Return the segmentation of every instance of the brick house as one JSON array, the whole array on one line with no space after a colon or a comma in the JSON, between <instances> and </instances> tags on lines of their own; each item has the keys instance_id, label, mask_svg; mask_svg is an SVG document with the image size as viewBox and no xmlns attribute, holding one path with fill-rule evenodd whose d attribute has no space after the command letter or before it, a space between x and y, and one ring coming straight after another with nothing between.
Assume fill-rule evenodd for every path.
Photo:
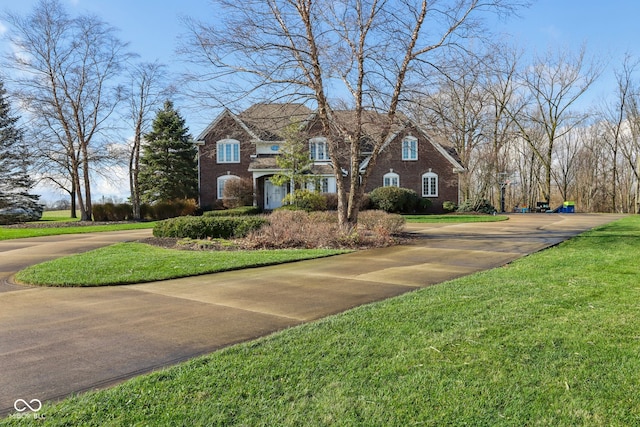
<instances>
[{"instance_id":1,"label":"brick house","mask_svg":"<svg viewBox=\"0 0 640 427\"><path fill-rule=\"evenodd\" d=\"M285 186L276 186L268 179L279 171L276 161L283 139L281 133L284 128L292 123L299 123L308 138L310 158L314 160L312 171L321 192L336 193L336 177L328 155L327 143L313 112L301 104L257 104L237 115L226 109L197 137L200 203L202 207L216 207L222 204L224 184L231 179L250 178L254 185L254 204L268 211L281 206L282 198L291 190ZM419 195L432 201L432 212L441 212L444 201L459 202L459 175L463 170L454 150L443 146L427 136L419 126L406 119L398 125L387 140L367 183L366 192L381 186L397 186L414 190ZM376 135L376 113L368 113L364 129L369 135ZM353 113L348 111L334 112L335 118L347 124ZM366 140L362 147L362 166L367 166L369 159Z\"/></svg>"}]
</instances>

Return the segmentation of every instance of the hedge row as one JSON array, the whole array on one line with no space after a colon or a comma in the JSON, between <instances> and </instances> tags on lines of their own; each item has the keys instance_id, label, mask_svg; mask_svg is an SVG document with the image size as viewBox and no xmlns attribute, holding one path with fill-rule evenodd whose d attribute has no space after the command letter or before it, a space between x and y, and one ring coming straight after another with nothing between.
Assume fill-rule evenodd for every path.
<instances>
[{"instance_id":1,"label":"hedge row","mask_svg":"<svg viewBox=\"0 0 640 427\"><path fill-rule=\"evenodd\" d=\"M153 229L153 236L158 237L191 238L191 239L224 238L241 237L245 236L251 231L258 229L269 221L264 217L254 216L232 217L231 216L223 217L202 216L198 217L187 216L168 219L158 222Z\"/></svg>"},{"instance_id":2,"label":"hedge row","mask_svg":"<svg viewBox=\"0 0 640 427\"><path fill-rule=\"evenodd\" d=\"M152 220L160 220L179 216L192 215L197 212L198 208L195 200L191 199L187 200L181 200L158 202L152 205L144 204L141 205L141 219ZM127 203L116 204L110 203L92 204L93 221L128 221L133 220L133 209L131 204Z\"/></svg>"},{"instance_id":3,"label":"hedge row","mask_svg":"<svg viewBox=\"0 0 640 427\"><path fill-rule=\"evenodd\" d=\"M217 217L232 216L243 216L256 215L262 212L260 210L258 207L248 206L243 206L229 209L208 211L204 212L203 216Z\"/></svg>"}]
</instances>

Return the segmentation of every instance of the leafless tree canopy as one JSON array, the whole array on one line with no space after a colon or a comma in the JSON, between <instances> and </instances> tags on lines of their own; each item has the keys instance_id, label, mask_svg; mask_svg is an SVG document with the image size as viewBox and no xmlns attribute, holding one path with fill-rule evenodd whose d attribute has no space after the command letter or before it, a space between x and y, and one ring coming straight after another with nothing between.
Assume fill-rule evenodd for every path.
<instances>
[{"instance_id":1,"label":"leafless tree canopy","mask_svg":"<svg viewBox=\"0 0 640 427\"><path fill-rule=\"evenodd\" d=\"M359 202L370 171L395 125L408 88L415 87L425 73L424 68L434 66L437 51L458 46L465 38L479 35L483 13L510 13L523 3L518 1L500 0L443 0L439 1L383 0L347 0L338 2L326 0L250 0L243 2L221 0L214 3L220 11L220 23L209 24L192 20L188 22L191 36L183 47L184 56L198 66L199 74L192 76L201 84L210 82L216 90L205 90L198 95L217 100L221 105L254 100L303 101L314 107L328 139L330 156L337 177L340 223L347 228L357 221ZM361 159L360 144L364 138L373 146L367 169L358 174ZM378 128L375 136L366 132L367 114L376 113ZM347 123L341 122L336 112L347 107L354 114ZM347 183L342 180L342 173L348 174Z\"/></svg>"},{"instance_id":2,"label":"leafless tree canopy","mask_svg":"<svg viewBox=\"0 0 640 427\"><path fill-rule=\"evenodd\" d=\"M6 14L7 21L12 27L9 38L16 50L7 59L6 63L14 72L14 88L24 108L28 110L38 131L36 143L41 147L40 153L43 163L53 172L52 177L76 197L82 220L91 220L91 164L109 153L100 140L107 122L121 99L121 88L113 83L128 55L125 44L115 36L115 29L95 16L87 15L71 17L58 0L41 0L32 12L25 16Z\"/></svg>"}]
</instances>

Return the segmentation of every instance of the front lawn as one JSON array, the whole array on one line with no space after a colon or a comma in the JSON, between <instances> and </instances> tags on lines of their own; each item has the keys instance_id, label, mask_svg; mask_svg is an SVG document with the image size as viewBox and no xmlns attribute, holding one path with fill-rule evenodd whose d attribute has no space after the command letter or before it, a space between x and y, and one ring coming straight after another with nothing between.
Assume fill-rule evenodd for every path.
<instances>
[{"instance_id":1,"label":"front lawn","mask_svg":"<svg viewBox=\"0 0 640 427\"><path fill-rule=\"evenodd\" d=\"M298 249L284 250L232 251L196 251L168 249L141 243L121 243L80 254L65 257L28 267L16 275L16 281L28 284L55 286L92 286L119 285L154 281L212 273L237 269L254 267L328 256L348 252L343 250L317 249L302 250Z\"/></svg>"},{"instance_id":2,"label":"front lawn","mask_svg":"<svg viewBox=\"0 0 640 427\"><path fill-rule=\"evenodd\" d=\"M640 424L640 305L640 262L640 218L633 216L599 228L550 249L519 260L507 266L417 291L226 349L165 370L136 378L112 388L73 397L56 404L46 404L40 412L46 425L244 425L313 426L338 425L395 426L421 425L514 426L628 426ZM42 418L6 418L2 424L41 425Z\"/></svg>"},{"instance_id":3,"label":"front lawn","mask_svg":"<svg viewBox=\"0 0 640 427\"><path fill-rule=\"evenodd\" d=\"M28 227L20 228L0 227L0 240L4 240L24 238L69 234L75 234L97 232L117 231L143 229L149 229L154 227L155 222L134 222L130 223L120 223L105 225L73 225L65 224L65 226Z\"/></svg>"}]
</instances>

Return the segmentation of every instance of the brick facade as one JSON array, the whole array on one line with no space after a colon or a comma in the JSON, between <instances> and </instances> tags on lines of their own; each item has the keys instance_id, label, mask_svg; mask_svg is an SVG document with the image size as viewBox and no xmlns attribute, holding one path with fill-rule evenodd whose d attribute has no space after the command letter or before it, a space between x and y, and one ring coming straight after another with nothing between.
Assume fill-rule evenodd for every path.
<instances>
[{"instance_id":1,"label":"brick facade","mask_svg":"<svg viewBox=\"0 0 640 427\"><path fill-rule=\"evenodd\" d=\"M437 197L429 197L432 203L430 211L435 213L442 212L442 204L446 201L458 202L459 173L462 168L453 153L428 139L427 135L416 126L410 125L399 130L380 155L370 174L366 187L367 192L383 185L384 175L391 171L399 176L399 187L413 189L418 195L423 196L423 174L430 172L437 175ZM244 122L241 118L225 110L198 138L199 159L200 205L204 208L218 207L221 203L217 198L217 181L220 176L230 175L253 179L256 186L256 204L263 206L265 180L269 171L254 174L250 169L250 163L257 157L256 142L265 140L277 142L277 137L264 131ZM230 139L240 142L240 163L217 163L216 142ZM402 160L402 141L407 135L417 139L417 160ZM311 120L307 133L309 137L321 136L318 126Z\"/></svg>"}]
</instances>

